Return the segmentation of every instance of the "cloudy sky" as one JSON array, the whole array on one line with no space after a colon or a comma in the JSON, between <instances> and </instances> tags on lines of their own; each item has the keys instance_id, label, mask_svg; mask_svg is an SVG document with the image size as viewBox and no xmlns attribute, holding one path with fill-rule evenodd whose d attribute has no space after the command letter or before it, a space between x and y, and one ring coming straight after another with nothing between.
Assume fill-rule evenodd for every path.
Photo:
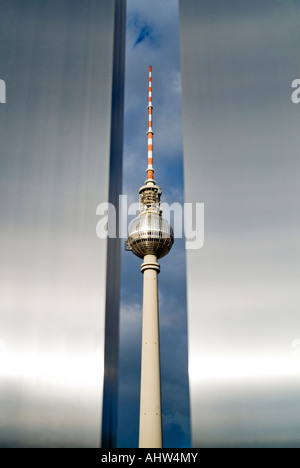
<instances>
[{"instance_id":1,"label":"cloudy sky","mask_svg":"<svg viewBox=\"0 0 300 468\"><path fill-rule=\"evenodd\" d=\"M187 252L191 394L194 445L202 446L298 446L300 434L299 415L299 326L299 220L297 204L299 199L299 109L291 100L291 82L299 76L299 5L298 1L266 0L196 1L184 0L181 5L182 84L186 201L205 203L205 244L201 250ZM147 115L140 98L147 99L147 71L139 70L153 64L155 163L157 179L168 202L182 200L180 90L177 1L150 4L128 1L126 100L125 133L125 190L136 200L137 186L145 176L139 162L146 152L144 119L136 115ZM160 284L161 305L164 423L166 445L186 442L188 412L176 405L185 401L184 373L180 376L168 363L178 363L181 370L186 369L182 350L169 337L186 340L186 330L173 317L175 309L185 325L185 275L181 267L185 259L182 243L177 242L171 254L162 261ZM134 329L126 325L127 295L131 285L126 274L127 265L123 258L123 270L127 279L123 280L121 325L124 335ZM141 295L132 302L131 315L140 316ZM136 266L135 284L139 283L139 260L125 259ZM131 126L136 129L135 150L130 135ZM126 353L120 352L127 373ZM127 382L121 378L121 393ZM180 357L174 356L174 348Z\"/></svg>"},{"instance_id":2,"label":"cloudy sky","mask_svg":"<svg viewBox=\"0 0 300 468\"><path fill-rule=\"evenodd\" d=\"M147 142L148 66L152 64L153 94L154 164L156 181L163 191L162 202L183 202L182 137L180 63L179 38L179 21L178 2L174 0L143 2L136 0L127 0L127 10L125 96L124 163L123 193L128 195L129 203L138 202L138 191L146 177L147 153ZM164 446L169 447L186 447L190 445L189 401L187 374L187 337L185 259L184 244L182 239L177 239L169 255L160 261L159 291L161 346L162 400ZM137 446L138 440L140 361L142 314L142 276L140 272L140 260L129 252L122 252L122 274L120 340L119 439L119 447Z\"/></svg>"}]
</instances>

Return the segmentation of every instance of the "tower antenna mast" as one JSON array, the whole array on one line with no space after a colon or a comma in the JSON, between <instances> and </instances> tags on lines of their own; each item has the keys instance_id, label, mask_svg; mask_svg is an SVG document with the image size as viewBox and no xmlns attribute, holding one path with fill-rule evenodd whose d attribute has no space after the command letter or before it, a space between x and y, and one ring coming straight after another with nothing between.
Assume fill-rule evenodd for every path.
<instances>
[{"instance_id":1,"label":"tower antenna mast","mask_svg":"<svg viewBox=\"0 0 300 468\"><path fill-rule=\"evenodd\" d=\"M148 129L147 133L148 139L148 160L147 175L147 179L146 183L151 182L149 181L154 182L154 178L153 177L154 173L153 164L153 140L152 117L152 108L153 110L152 101L152 67L150 64L149 69L149 79L148 112Z\"/></svg>"}]
</instances>

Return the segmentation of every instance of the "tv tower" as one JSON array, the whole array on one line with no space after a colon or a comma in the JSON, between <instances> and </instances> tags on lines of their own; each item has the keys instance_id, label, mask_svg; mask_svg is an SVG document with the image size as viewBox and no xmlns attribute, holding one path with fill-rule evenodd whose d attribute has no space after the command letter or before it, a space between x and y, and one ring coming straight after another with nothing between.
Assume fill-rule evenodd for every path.
<instances>
[{"instance_id":1,"label":"tv tower","mask_svg":"<svg viewBox=\"0 0 300 468\"><path fill-rule=\"evenodd\" d=\"M143 274L143 314L141 372L139 438L139 448L162 448L161 385L160 374L159 327L158 293L157 276L160 271L160 266L157 260L168 254L174 242L173 231L168 222L162 218L162 212L160 208L160 199L162 192L154 180L153 157L152 100L152 67L149 65L149 91L148 114L148 156L147 179L144 184L139 190L140 201L139 214L129 225L128 231L127 250L131 250L134 254L143 259L141 270Z\"/></svg>"}]
</instances>

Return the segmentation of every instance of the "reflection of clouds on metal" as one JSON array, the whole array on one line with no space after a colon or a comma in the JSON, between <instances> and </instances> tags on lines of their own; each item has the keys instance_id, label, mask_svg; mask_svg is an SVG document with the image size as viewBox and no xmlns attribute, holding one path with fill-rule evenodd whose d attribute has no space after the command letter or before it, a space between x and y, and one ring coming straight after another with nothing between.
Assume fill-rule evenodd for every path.
<instances>
[{"instance_id":1,"label":"reflection of clouds on metal","mask_svg":"<svg viewBox=\"0 0 300 468\"><path fill-rule=\"evenodd\" d=\"M190 360L189 369L189 375L192 382L202 383L207 385L212 384L217 381L223 381L228 383L230 381L267 380L274 380L283 377L300 379L300 359L295 358L295 355L288 355L284 357L282 355L274 356L261 356L251 357L247 356L243 357L210 356L208 357L202 356L192 356Z\"/></svg>"},{"instance_id":2,"label":"reflection of clouds on metal","mask_svg":"<svg viewBox=\"0 0 300 468\"><path fill-rule=\"evenodd\" d=\"M0 341L0 376L8 380L16 379L25 384L36 383L39 385L49 385L49 389L52 394L60 390L65 392L67 390L80 394L82 391L94 393L95 390L99 390L99 385L103 380L103 366L100 358L101 354L101 348L92 353L79 353L77 349L72 352L68 350L60 352L49 350L48 352L34 351L20 351L10 350Z\"/></svg>"},{"instance_id":3,"label":"reflection of clouds on metal","mask_svg":"<svg viewBox=\"0 0 300 468\"><path fill-rule=\"evenodd\" d=\"M16 57L17 46L24 47L24 44L18 44L17 37L17 33L16 14L14 8L15 6L16 9L20 8L20 4L14 4L14 2L8 2L5 0L0 0L0 40L1 46L0 51L0 55L1 73L6 73L6 69L12 64Z\"/></svg>"},{"instance_id":4,"label":"reflection of clouds on metal","mask_svg":"<svg viewBox=\"0 0 300 468\"><path fill-rule=\"evenodd\" d=\"M299 356L300 356L300 339L295 339L294 341L293 339L292 346L291 344L293 350L293 354Z\"/></svg>"},{"instance_id":5,"label":"reflection of clouds on metal","mask_svg":"<svg viewBox=\"0 0 300 468\"><path fill-rule=\"evenodd\" d=\"M123 108L122 102L124 43L120 36L125 32L125 1L66 0L46 2L14 0L10 2L0 1L0 64L5 64L0 74L9 88L9 103L1 107L0 119L1 129L0 149L1 159L0 184L1 188L0 207L1 214L0 343L1 417L0 446L41 447L100 447L102 434L113 445L117 422L114 417L117 387L119 283L120 267L117 243L96 238L94 209L100 201L115 201L121 191L122 135ZM105 424L101 428L104 365L112 371L105 376L110 391L105 396ZM9 30L13 18L17 34ZM113 323L105 319L106 308ZM105 342L105 325L109 339Z\"/></svg>"},{"instance_id":6,"label":"reflection of clouds on metal","mask_svg":"<svg viewBox=\"0 0 300 468\"><path fill-rule=\"evenodd\" d=\"M253 1L234 2L195 0L180 0L180 27L185 195L188 202L204 201L206 208L206 242L201 250L187 250L187 282L190 392L193 447L299 446L300 437L299 394L300 370L297 335L300 331L299 244L300 220L298 202L300 196L299 183L299 109L291 101L291 81L298 76L295 66L300 58L294 35L300 20L300 3L295 0L289 2ZM222 86L218 85L222 75Z\"/></svg>"}]
</instances>

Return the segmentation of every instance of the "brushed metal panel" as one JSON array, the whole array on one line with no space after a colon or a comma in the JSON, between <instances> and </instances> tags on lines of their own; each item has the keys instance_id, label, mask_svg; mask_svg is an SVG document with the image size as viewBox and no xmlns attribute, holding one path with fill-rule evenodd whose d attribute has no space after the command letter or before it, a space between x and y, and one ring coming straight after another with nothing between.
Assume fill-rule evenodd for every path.
<instances>
[{"instance_id":1,"label":"brushed metal panel","mask_svg":"<svg viewBox=\"0 0 300 468\"><path fill-rule=\"evenodd\" d=\"M1 159L0 182L1 239L0 386L0 446L95 447L100 445L101 431L104 355L104 329L105 325L107 242L96 237L96 208L99 203L108 200L110 167L114 30L116 1L100 0L20 1L22 0L0 1L0 73L7 86L7 104L0 104L0 145ZM117 249L114 265L118 292L119 259ZM118 181L111 192L120 191ZM120 172L119 162L115 170Z\"/></svg>"},{"instance_id":2,"label":"brushed metal panel","mask_svg":"<svg viewBox=\"0 0 300 468\"><path fill-rule=\"evenodd\" d=\"M205 203L205 239L203 249L187 251L187 282L189 337L189 365L193 446L299 446L300 434L299 386L300 380L300 318L299 314L300 298L300 247L299 243L300 219L298 207L300 161L299 107L291 102L291 82L299 76L299 34L300 2L263 1L181 0L180 5L181 58L183 99L185 201Z\"/></svg>"}]
</instances>

